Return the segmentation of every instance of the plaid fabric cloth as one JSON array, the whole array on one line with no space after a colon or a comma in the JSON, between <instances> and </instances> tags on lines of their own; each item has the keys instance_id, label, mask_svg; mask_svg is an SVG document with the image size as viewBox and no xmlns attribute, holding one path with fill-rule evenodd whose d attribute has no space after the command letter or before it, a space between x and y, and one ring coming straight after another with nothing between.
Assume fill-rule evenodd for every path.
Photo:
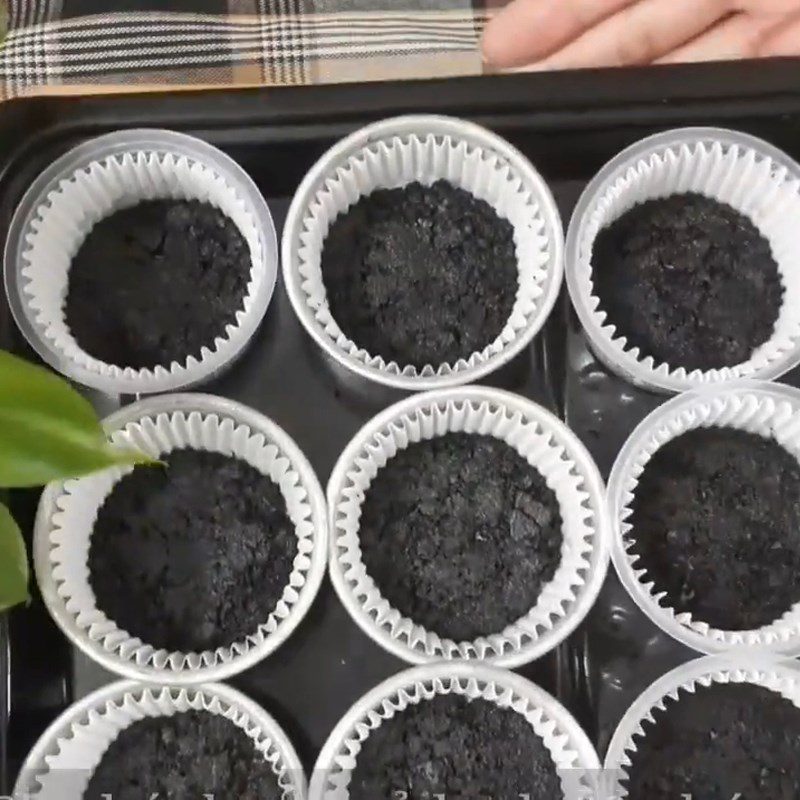
<instances>
[{"instance_id":1,"label":"plaid fabric cloth","mask_svg":"<svg viewBox=\"0 0 800 800\"><path fill-rule=\"evenodd\" d=\"M8 0L8 35L0 53L0 92L6 97L30 93L98 90L104 86L123 87L308 84L476 74L482 70L478 41L492 0Z\"/></svg>"}]
</instances>

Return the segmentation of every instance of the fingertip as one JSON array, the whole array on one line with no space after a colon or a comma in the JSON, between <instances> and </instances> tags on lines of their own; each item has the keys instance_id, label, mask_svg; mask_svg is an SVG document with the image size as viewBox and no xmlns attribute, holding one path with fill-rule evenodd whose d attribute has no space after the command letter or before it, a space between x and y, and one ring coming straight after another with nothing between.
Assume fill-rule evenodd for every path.
<instances>
[{"instance_id":1,"label":"fingertip","mask_svg":"<svg viewBox=\"0 0 800 800\"><path fill-rule=\"evenodd\" d=\"M548 28L540 23L552 9L552 0L532 3L527 0L514 0L496 13L486 27L482 42L483 61L495 68L502 69L523 66L541 55L538 51L547 44L548 36L541 33Z\"/></svg>"},{"instance_id":2,"label":"fingertip","mask_svg":"<svg viewBox=\"0 0 800 800\"><path fill-rule=\"evenodd\" d=\"M482 37L481 46L483 62L492 67L502 68L511 65L508 61L509 55L509 41L505 32L505 28L502 12L490 20L485 29Z\"/></svg>"}]
</instances>

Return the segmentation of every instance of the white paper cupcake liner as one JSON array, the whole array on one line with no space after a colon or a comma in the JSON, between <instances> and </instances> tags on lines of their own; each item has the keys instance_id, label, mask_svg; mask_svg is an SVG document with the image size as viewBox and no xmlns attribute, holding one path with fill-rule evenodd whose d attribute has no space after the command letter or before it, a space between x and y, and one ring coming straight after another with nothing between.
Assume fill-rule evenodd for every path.
<instances>
[{"instance_id":1,"label":"white paper cupcake liner","mask_svg":"<svg viewBox=\"0 0 800 800\"><path fill-rule=\"evenodd\" d=\"M133 394L171 391L204 381L219 373L239 355L260 324L273 293L277 272L277 239L269 209L254 183L232 159L204 142L179 133L157 130L134 130L114 133L94 139L67 153L45 170L27 191L14 216L6 245L5 266L7 291L18 327L43 359L60 372L83 384L111 394ZM247 243L251 256L251 271L243 306L236 314L236 324L227 325L224 333L197 354L187 353L185 359L143 370L106 363L83 351L65 323L64 305L71 261L95 223L117 211L145 200L170 198L209 202L233 221Z\"/></svg>"},{"instance_id":2,"label":"white paper cupcake liner","mask_svg":"<svg viewBox=\"0 0 800 800\"><path fill-rule=\"evenodd\" d=\"M333 585L352 617L367 634L391 653L413 664L445 659L487 660L506 667L516 667L548 652L577 627L595 601L608 567L610 534L603 483L595 464L579 440L552 414L528 400L503 391L480 387L463 387L417 395L395 405L373 419L353 439L337 462L328 486L330 525L330 572ZM505 629L473 641L457 642L442 638L401 614L384 599L362 561L359 537L360 510L373 478L392 456L412 443L459 431L492 436L509 444L542 474L559 501L563 538L561 562L553 579L544 586L534 609Z\"/></svg>"},{"instance_id":3,"label":"white paper cupcake liner","mask_svg":"<svg viewBox=\"0 0 800 800\"><path fill-rule=\"evenodd\" d=\"M563 275L563 230L558 211L548 187L529 161L506 141L484 129L461 120L436 116L411 116L385 120L358 131L331 148L312 169L296 193L287 218L282 241L283 272L288 294L300 321L315 340L333 360L365 378L400 389L415 390L442 388L476 380L501 366L526 347L545 322L558 295ZM488 203L513 225L518 264L518 288L513 311L500 335L482 350L451 364L429 364L422 368L391 362L369 352L347 338L330 313L321 268L321 255L331 222L361 198L380 188L398 188L417 181L427 186L442 178Z\"/></svg>"},{"instance_id":4,"label":"white paper cupcake liner","mask_svg":"<svg viewBox=\"0 0 800 800\"><path fill-rule=\"evenodd\" d=\"M112 442L136 447L156 458L182 446L237 456L271 478L280 488L297 535L297 552L288 584L272 613L246 639L212 651L189 653L160 650L122 630L99 609L89 580L88 555L96 514L114 486L131 468L112 468L82 479L51 484L42 495L34 532L34 555L38 582L48 609L67 636L101 665L124 676L154 682L179 684L226 678L248 668L274 651L293 631L310 607L324 576L327 548L327 522L324 496L313 470L295 443L278 426L256 412L234 402L210 396L186 394L155 398L124 408L104 421Z\"/></svg>"},{"instance_id":5,"label":"white paper cupcake liner","mask_svg":"<svg viewBox=\"0 0 800 800\"><path fill-rule=\"evenodd\" d=\"M147 717L169 716L190 711L202 711L225 717L247 733L274 772L284 800L303 800L306 796L306 781L300 761L289 739L269 714L241 693L223 685L207 684L196 688L156 687L124 681L106 686L67 709L44 733L28 756L17 781L14 797L41 800L81 800L93 773L106 751L122 730Z\"/></svg>"},{"instance_id":6,"label":"white paper cupcake liner","mask_svg":"<svg viewBox=\"0 0 800 800\"><path fill-rule=\"evenodd\" d=\"M782 152L755 137L722 129L691 128L671 131L648 138L627 149L607 164L589 184L574 212L567 235L566 258L567 281L572 301L593 350L606 366L634 384L657 391L675 392L742 378L775 379L800 363L800 225L800 166ZM735 366L709 370L687 370L679 364L664 364L630 346L600 306L600 300L594 293L591 258L594 243L599 231L639 203L689 191L729 204L750 219L770 243L785 291L782 305L772 338L756 349L749 360Z\"/></svg>"},{"instance_id":7,"label":"white paper cupcake liner","mask_svg":"<svg viewBox=\"0 0 800 800\"><path fill-rule=\"evenodd\" d=\"M525 717L551 754L562 783L563 797L569 800L593 796L589 788L599 768L599 760L592 744L577 722L564 707L542 689L522 677L507 671L479 664L440 663L407 670L392 677L361 698L345 715L330 735L319 756L313 773L309 795L310 800L348 800L351 775L364 741L384 722L410 705L427 701L438 695L457 694L473 699L481 698L504 708L511 708Z\"/></svg>"},{"instance_id":8,"label":"white paper cupcake liner","mask_svg":"<svg viewBox=\"0 0 800 800\"><path fill-rule=\"evenodd\" d=\"M600 798L622 798L630 796L626 784L633 754L638 750L637 740L647 736L648 729L655 723L654 712L664 711L669 704L687 693L694 693L699 689L713 684L746 683L754 684L776 692L800 708L800 670L795 662L786 663L764 657L742 656L719 656L696 659L678 667L656 681L638 697L619 723L606 754L603 777L604 785Z\"/></svg>"},{"instance_id":9,"label":"white paper cupcake liner","mask_svg":"<svg viewBox=\"0 0 800 800\"><path fill-rule=\"evenodd\" d=\"M764 627L747 631L725 631L714 628L686 612L679 613L663 604L665 594L638 564L638 556L631 551L636 533L629 522L635 491L644 468L656 451L669 441L692 429L710 427L726 427L750 432L775 441L800 461L800 391L790 387L759 382L742 381L728 386L711 387L674 398L650 414L635 430L622 449L612 469L608 487L609 509L613 531L612 560L623 584L638 606L666 633L690 647L705 653L719 653L734 650L769 650L788 655L800 655L800 602L796 604L779 619Z\"/></svg>"}]
</instances>

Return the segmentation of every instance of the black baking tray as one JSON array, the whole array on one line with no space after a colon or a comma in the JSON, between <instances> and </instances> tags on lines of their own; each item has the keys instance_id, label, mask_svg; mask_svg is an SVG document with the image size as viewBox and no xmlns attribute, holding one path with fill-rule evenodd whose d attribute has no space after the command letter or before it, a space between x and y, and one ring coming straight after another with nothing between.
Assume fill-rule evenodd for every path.
<instances>
[{"instance_id":1,"label":"black baking tray","mask_svg":"<svg viewBox=\"0 0 800 800\"><path fill-rule=\"evenodd\" d=\"M9 102L0 109L0 234L5 235L14 207L35 176L56 157L84 139L119 128L163 126L199 136L226 151L248 171L266 197L280 231L290 198L307 169L335 140L368 122L402 113L443 113L473 120L509 139L531 159L553 188L565 223L584 185L608 159L638 138L672 127L691 125L732 127L761 136L800 160L800 62L784 61L355 85L75 98L32 98ZM280 280L264 322L244 357L226 374L201 389L244 402L269 415L300 444L324 485L340 451L364 421L402 395L383 389L354 389L339 382L296 321ZM264 662L231 681L268 709L289 733L308 771L337 720L362 693L406 665L374 645L346 615L327 579L311 612L288 642ZM559 649L520 671L557 696L573 712L596 743L601 757L615 726L628 704L658 675L696 655L663 635L632 605L612 573L587 621ZM540 336L514 363L486 381L531 397L562 416L586 444L606 476L622 442L641 418L666 398L641 392L612 376L590 355L564 294ZM9 791L24 756L48 723L74 700L113 678L70 647L35 596L31 605L0 620L0 795ZM34 359L14 327L4 297L0 305L0 345ZM10 503L26 534L30 536L37 492L11 492ZM135 398L92 395L102 413Z\"/></svg>"}]
</instances>

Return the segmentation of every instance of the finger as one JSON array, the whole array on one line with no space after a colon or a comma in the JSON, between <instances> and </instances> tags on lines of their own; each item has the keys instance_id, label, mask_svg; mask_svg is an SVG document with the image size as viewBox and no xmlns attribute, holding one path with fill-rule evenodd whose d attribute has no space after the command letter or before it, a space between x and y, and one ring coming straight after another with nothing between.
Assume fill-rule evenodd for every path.
<instances>
[{"instance_id":1,"label":"finger","mask_svg":"<svg viewBox=\"0 0 800 800\"><path fill-rule=\"evenodd\" d=\"M485 30L482 47L485 61L500 68L519 66L536 61L554 52L595 24L637 0L515 0L492 19Z\"/></svg>"},{"instance_id":2,"label":"finger","mask_svg":"<svg viewBox=\"0 0 800 800\"><path fill-rule=\"evenodd\" d=\"M785 16L800 12L800 0L733 0L737 10L748 11L755 15L774 15Z\"/></svg>"},{"instance_id":3,"label":"finger","mask_svg":"<svg viewBox=\"0 0 800 800\"><path fill-rule=\"evenodd\" d=\"M681 63L752 58L758 55L761 41L765 33L775 24L774 19L753 17L746 14L737 14L720 23L687 44L659 59L659 63Z\"/></svg>"},{"instance_id":4,"label":"finger","mask_svg":"<svg viewBox=\"0 0 800 800\"><path fill-rule=\"evenodd\" d=\"M757 54L762 57L795 56L800 55L800 12L773 26L762 38L759 45Z\"/></svg>"},{"instance_id":5,"label":"finger","mask_svg":"<svg viewBox=\"0 0 800 800\"><path fill-rule=\"evenodd\" d=\"M640 2L623 10L591 29L537 66L549 69L564 69L603 66L625 66L651 63L696 37L728 14L729 4L727 0L642 0Z\"/></svg>"}]
</instances>

